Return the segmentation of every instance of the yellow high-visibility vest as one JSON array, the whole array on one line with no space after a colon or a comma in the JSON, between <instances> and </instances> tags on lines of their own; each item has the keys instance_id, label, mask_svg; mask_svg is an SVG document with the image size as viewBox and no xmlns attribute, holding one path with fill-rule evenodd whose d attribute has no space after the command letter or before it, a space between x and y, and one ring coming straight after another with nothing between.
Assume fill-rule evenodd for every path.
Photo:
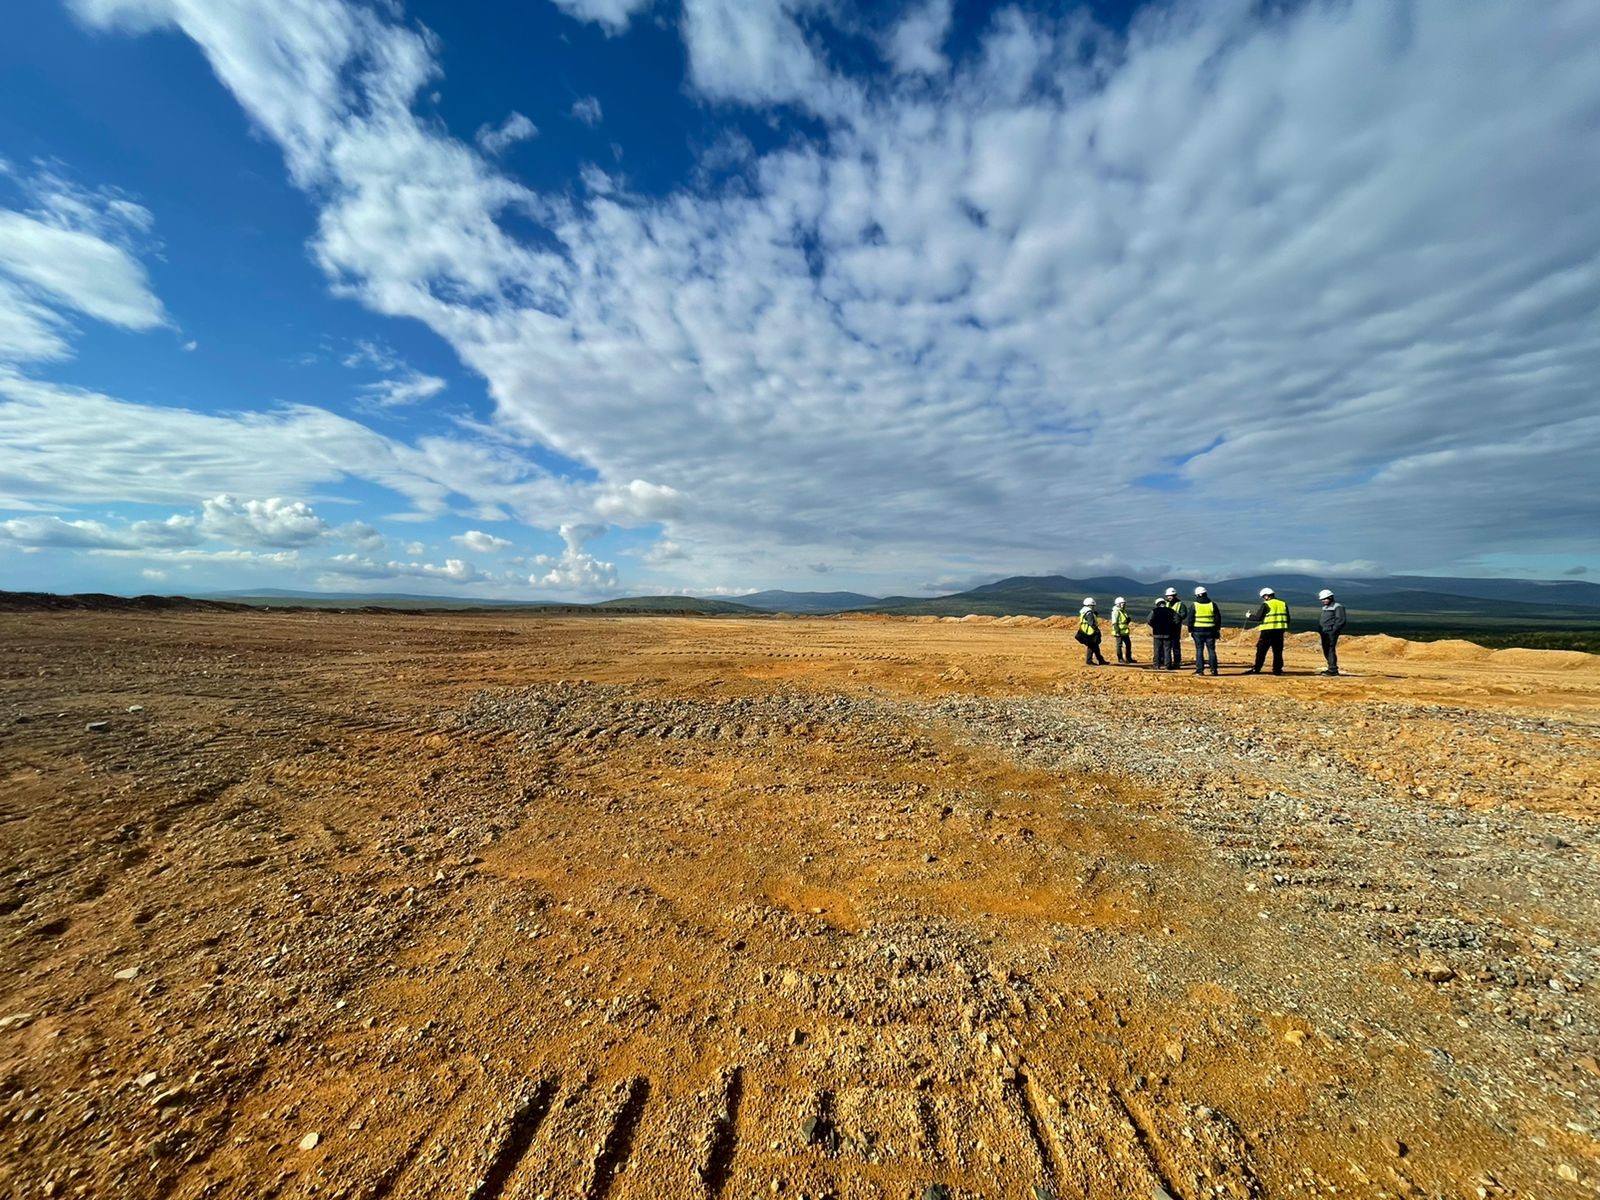
<instances>
[{"instance_id":1,"label":"yellow high-visibility vest","mask_svg":"<svg viewBox=\"0 0 1600 1200\"><path fill-rule=\"evenodd\" d=\"M1120 636L1128 634L1131 628L1129 615L1125 609L1114 608L1112 615L1114 633Z\"/></svg>"},{"instance_id":2,"label":"yellow high-visibility vest","mask_svg":"<svg viewBox=\"0 0 1600 1200\"><path fill-rule=\"evenodd\" d=\"M1194 605L1194 614L1193 629L1197 632L1205 630L1214 630L1220 628L1220 616L1218 607L1214 602L1204 601L1196 601Z\"/></svg>"},{"instance_id":3,"label":"yellow high-visibility vest","mask_svg":"<svg viewBox=\"0 0 1600 1200\"><path fill-rule=\"evenodd\" d=\"M1275 597L1267 597L1264 602L1267 610L1266 614L1259 627L1263 631L1281 630L1286 631L1290 628L1288 607L1286 603Z\"/></svg>"}]
</instances>

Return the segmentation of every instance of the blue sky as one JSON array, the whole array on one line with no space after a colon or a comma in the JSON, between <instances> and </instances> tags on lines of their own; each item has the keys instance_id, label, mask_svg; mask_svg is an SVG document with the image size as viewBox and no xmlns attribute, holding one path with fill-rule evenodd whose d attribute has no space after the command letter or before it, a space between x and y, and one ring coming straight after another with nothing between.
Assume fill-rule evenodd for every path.
<instances>
[{"instance_id":1,"label":"blue sky","mask_svg":"<svg viewBox=\"0 0 1600 1200\"><path fill-rule=\"evenodd\" d=\"M508 6L314 0L20 0L0 47L0 586L23 589L188 592L265 587L567 599L780 587L907 594L1024 572L1228 575L1253 569L1561 575L1600 572L1600 398L1600 10L1590 3L988 4L956 0L533 0Z\"/></svg>"}]
</instances>

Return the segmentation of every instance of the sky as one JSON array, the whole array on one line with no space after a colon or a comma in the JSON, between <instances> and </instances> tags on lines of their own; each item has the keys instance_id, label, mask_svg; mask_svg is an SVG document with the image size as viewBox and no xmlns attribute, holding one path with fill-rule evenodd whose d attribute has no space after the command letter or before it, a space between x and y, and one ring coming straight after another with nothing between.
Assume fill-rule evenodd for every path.
<instances>
[{"instance_id":1,"label":"sky","mask_svg":"<svg viewBox=\"0 0 1600 1200\"><path fill-rule=\"evenodd\" d=\"M500 6L409 0L17 0L0 23L0 589L180 593L272 588L557 600L767 588L926 595L1019 573L1231 576L1254 571L1600 576L1600 6L1589 0L990 4L967 0L526 0Z\"/></svg>"}]
</instances>

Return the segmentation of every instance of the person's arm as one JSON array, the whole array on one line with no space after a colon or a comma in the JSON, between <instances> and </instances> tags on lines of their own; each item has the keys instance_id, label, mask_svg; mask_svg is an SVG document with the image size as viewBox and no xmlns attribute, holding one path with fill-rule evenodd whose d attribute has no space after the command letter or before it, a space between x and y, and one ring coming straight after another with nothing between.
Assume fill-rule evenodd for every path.
<instances>
[{"instance_id":1,"label":"person's arm","mask_svg":"<svg viewBox=\"0 0 1600 1200\"><path fill-rule=\"evenodd\" d=\"M1335 619L1333 631L1336 634L1342 633L1347 624L1347 613L1345 607L1340 603L1335 603Z\"/></svg>"}]
</instances>

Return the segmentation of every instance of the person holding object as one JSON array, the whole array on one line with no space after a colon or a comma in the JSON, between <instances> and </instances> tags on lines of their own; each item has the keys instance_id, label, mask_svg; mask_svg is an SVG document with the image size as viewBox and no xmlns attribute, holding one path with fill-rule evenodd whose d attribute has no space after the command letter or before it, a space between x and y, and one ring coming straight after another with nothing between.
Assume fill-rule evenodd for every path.
<instances>
[{"instance_id":1,"label":"person holding object","mask_svg":"<svg viewBox=\"0 0 1600 1200\"><path fill-rule=\"evenodd\" d=\"M1194 642L1196 660L1194 674L1204 675L1208 656L1210 661L1210 675L1218 675L1217 641L1221 630L1220 606L1211 600L1204 585L1194 588L1194 603L1187 613L1186 623Z\"/></svg>"},{"instance_id":2,"label":"person holding object","mask_svg":"<svg viewBox=\"0 0 1600 1200\"><path fill-rule=\"evenodd\" d=\"M1182 632L1187 622L1189 611L1188 607L1179 597L1176 587L1168 587L1165 591L1164 596L1168 608L1172 611L1178 630L1173 639L1171 647L1171 659L1169 666L1175 669L1182 667Z\"/></svg>"},{"instance_id":3,"label":"person holding object","mask_svg":"<svg viewBox=\"0 0 1600 1200\"><path fill-rule=\"evenodd\" d=\"M1116 644L1117 662L1121 664L1132 664L1136 661L1133 656L1131 644L1131 620L1126 608L1126 599L1118 596L1114 601L1112 613L1112 627Z\"/></svg>"},{"instance_id":4,"label":"person holding object","mask_svg":"<svg viewBox=\"0 0 1600 1200\"><path fill-rule=\"evenodd\" d=\"M1180 632L1180 627L1172 610L1164 598L1157 600L1147 622L1151 629L1154 646L1154 664L1156 669L1177 670L1173 649Z\"/></svg>"},{"instance_id":5,"label":"person holding object","mask_svg":"<svg viewBox=\"0 0 1600 1200\"><path fill-rule=\"evenodd\" d=\"M1319 616L1321 648L1327 664L1321 674L1336 676L1340 674L1337 655L1337 642L1347 623L1347 614L1344 606L1338 602L1331 590L1323 589L1318 596L1322 606Z\"/></svg>"},{"instance_id":6,"label":"person holding object","mask_svg":"<svg viewBox=\"0 0 1600 1200\"><path fill-rule=\"evenodd\" d=\"M1268 651L1273 655L1273 675L1283 675L1285 636L1290 627L1290 614L1287 604L1276 597L1273 588L1263 587L1260 592L1261 603L1246 616L1246 624L1254 623L1258 625L1258 636L1254 665L1244 673L1261 673Z\"/></svg>"},{"instance_id":7,"label":"person holding object","mask_svg":"<svg viewBox=\"0 0 1600 1200\"><path fill-rule=\"evenodd\" d=\"M1098 625L1096 602L1093 597L1085 597L1079 616L1079 625L1076 637L1085 647L1085 665L1109 665L1100 650L1102 635Z\"/></svg>"}]
</instances>

